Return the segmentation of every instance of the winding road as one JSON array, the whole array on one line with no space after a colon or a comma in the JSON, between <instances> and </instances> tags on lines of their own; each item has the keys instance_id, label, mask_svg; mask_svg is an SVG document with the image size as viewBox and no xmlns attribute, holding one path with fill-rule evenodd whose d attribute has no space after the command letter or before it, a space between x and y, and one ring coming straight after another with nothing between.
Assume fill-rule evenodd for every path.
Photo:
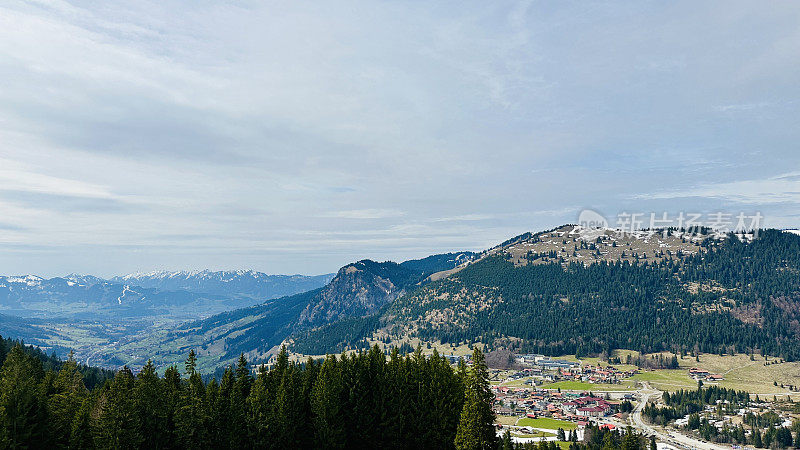
<instances>
[{"instance_id":1,"label":"winding road","mask_svg":"<svg viewBox=\"0 0 800 450\"><path fill-rule=\"evenodd\" d=\"M642 388L637 391L640 401L630 416L633 426L641 431L648 436L655 436L657 440L678 447L694 449L714 450L725 449L729 448L720 445L698 440L673 430L666 432L648 424L642 419L642 412L646 404L653 398L661 395L661 391L651 387L648 382L642 382Z\"/></svg>"}]
</instances>

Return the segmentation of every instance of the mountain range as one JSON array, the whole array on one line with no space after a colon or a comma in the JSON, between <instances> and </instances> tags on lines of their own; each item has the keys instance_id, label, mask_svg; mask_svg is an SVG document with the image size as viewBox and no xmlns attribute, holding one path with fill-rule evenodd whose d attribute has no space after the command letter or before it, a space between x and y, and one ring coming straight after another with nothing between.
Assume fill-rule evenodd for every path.
<instances>
[{"instance_id":1,"label":"mountain range","mask_svg":"<svg viewBox=\"0 0 800 450\"><path fill-rule=\"evenodd\" d=\"M133 274L105 279L89 275L72 274L48 279L33 275L17 276L0 276L0 313L24 317L94 319L101 317L114 318L131 318L156 316L186 319L203 317L224 311L254 305L270 299L306 291L325 285L334 275L305 276L299 275L270 275L253 271L223 271L215 272L206 270L195 272L154 272L146 274Z\"/></svg>"},{"instance_id":2,"label":"mountain range","mask_svg":"<svg viewBox=\"0 0 800 450\"><path fill-rule=\"evenodd\" d=\"M126 364L137 366L151 357L161 365L180 362L191 348L197 352L199 367L206 371L231 363L243 352L252 361L268 361L284 343L296 354L317 355L375 345L389 347L418 342L449 346L481 342L489 347L550 354L609 354L615 349L693 353L762 353L790 360L800 359L800 236L778 230L761 230L759 236L715 233L711 230L654 230L629 233L608 229L587 230L570 224L550 230L525 233L484 251L448 253L399 263L362 260L346 265L335 274L316 279L317 288L262 301L195 320L139 330L131 337L108 338L108 344L91 355L105 365ZM97 292L98 304L118 307L127 303L134 304L168 291L210 299L226 293L225 286L237 286L236 293L255 302L256 298L251 272L180 272L130 275L109 280L65 278L51 282L60 289L79 286L88 292ZM19 278L1 283L33 288L45 281L37 278ZM238 277L249 277L251 281L233 281Z\"/></svg>"},{"instance_id":3,"label":"mountain range","mask_svg":"<svg viewBox=\"0 0 800 450\"><path fill-rule=\"evenodd\" d=\"M136 273L110 278L110 282L156 289L163 291L180 291L227 296L231 295L246 296L263 299L275 298L315 289L326 284L333 278L333 274L327 274L314 276L296 275L270 275L252 270L218 271L204 270L200 271L157 271L146 273Z\"/></svg>"},{"instance_id":4,"label":"mountain range","mask_svg":"<svg viewBox=\"0 0 800 450\"><path fill-rule=\"evenodd\" d=\"M800 236L776 230L762 230L757 239L752 235L717 234L711 230L664 230L623 233L618 230L585 230L570 224L550 230L519 235L481 253L440 255L401 264L361 261L343 267L326 287L184 325L165 337L159 346L185 352L196 347L209 366L226 364L241 352L256 360L268 359L282 342L295 353L317 355L374 345L399 346L413 341L450 345L480 342L489 346L551 354L603 354L622 347L647 352L666 350L685 353L763 353L794 361L800 357ZM426 260L432 263L424 271L417 265Z\"/></svg>"}]
</instances>

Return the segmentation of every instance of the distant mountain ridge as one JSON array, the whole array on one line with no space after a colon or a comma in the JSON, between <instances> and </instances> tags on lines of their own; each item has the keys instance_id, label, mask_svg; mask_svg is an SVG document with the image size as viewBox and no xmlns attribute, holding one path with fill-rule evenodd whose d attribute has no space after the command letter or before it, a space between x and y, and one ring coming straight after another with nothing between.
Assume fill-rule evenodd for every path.
<instances>
[{"instance_id":1,"label":"distant mountain ridge","mask_svg":"<svg viewBox=\"0 0 800 450\"><path fill-rule=\"evenodd\" d=\"M299 275L270 275L254 271L213 271L206 270L193 272L154 272L147 274L134 274L106 279L90 275L70 274L62 277L44 278L36 275L0 276L0 313L24 317L96 319L103 317L127 318L152 316L185 320L192 317L197 318L259 303L266 300L316 289L326 284L334 275L305 276Z\"/></svg>"},{"instance_id":2,"label":"distant mountain ridge","mask_svg":"<svg viewBox=\"0 0 800 450\"><path fill-rule=\"evenodd\" d=\"M182 290L190 292L220 295L245 295L267 299L291 295L315 289L325 285L333 278L334 274L328 274L312 276L298 275L272 275L252 270L221 271L201 270L199 271L156 271L145 273L134 273L122 276L112 277L109 281L169 291L175 291Z\"/></svg>"}]
</instances>

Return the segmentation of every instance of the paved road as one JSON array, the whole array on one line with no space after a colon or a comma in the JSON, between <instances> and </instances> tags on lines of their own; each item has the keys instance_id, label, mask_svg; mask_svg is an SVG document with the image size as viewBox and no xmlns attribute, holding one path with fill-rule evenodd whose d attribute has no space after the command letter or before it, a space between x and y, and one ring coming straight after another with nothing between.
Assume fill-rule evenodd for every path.
<instances>
[{"instance_id":1,"label":"paved road","mask_svg":"<svg viewBox=\"0 0 800 450\"><path fill-rule=\"evenodd\" d=\"M640 397L639 402L637 406L632 413L630 417L634 426L642 431L649 436L655 434L658 438L659 433L642 419L642 411L649 401L660 394L658 390L651 388L647 382L642 382L643 388L637 391Z\"/></svg>"},{"instance_id":2,"label":"paved road","mask_svg":"<svg viewBox=\"0 0 800 450\"><path fill-rule=\"evenodd\" d=\"M111 348L118 344L118 341L116 341L108 344L96 350L87 356L85 364L86 366L90 366L91 357L92 358L98 354Z\"/></svg>"},{"instance_id":3,"label":"paved road","mask_svg":"<svg viewBox=\"0 0 800 450\"><path fill-rule=\"evenodd\" d=\"M725 449L729 448L717 444L701 441L672 430L665 432L646 423L642 418L642 411L647 403L651 399L660 395L661 391L653 388L646 382L642 382L643 387L637 391L640 396L640 402L630 416L633 426L637 428L648 436L654 435L659 441L675 446L694 449L713 450Z\"/></svg>"}]
</instances>

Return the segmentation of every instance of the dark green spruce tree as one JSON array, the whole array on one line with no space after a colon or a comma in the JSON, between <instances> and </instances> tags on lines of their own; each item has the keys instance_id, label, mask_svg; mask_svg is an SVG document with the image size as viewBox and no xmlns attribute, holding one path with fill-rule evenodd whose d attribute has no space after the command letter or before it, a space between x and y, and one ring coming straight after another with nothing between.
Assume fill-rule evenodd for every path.
<instances>
[{"instance_id":1,"label":"dark green spruce tree","mask_svg":"<svg viewBox=\"0 0 800 450\"><path fill-rule=\"evenodd\" d=\"M23 350L22 346L18 344L10 350L0 371L0 448L38 448L46 446L48 442L46 423L47 411L44 392L41 385L44 375L41 361L32 357Z\"/></svg>"},{"instance_id":2,"label":"dark green spruce tree","mask_svg":"<svg viewBox=\"0 0 800 450\"><path fill-rule=\"evenodd\" d=\"M473 351L472 364L467 376L465 386L465 399L455 439L455 448L461 450L467 450L496 449L498 442L493 423L495 417L492 408L494 398L488 379L488 370L484 356L480 349L476 346Z\"/></svg>"}]
</instances>

